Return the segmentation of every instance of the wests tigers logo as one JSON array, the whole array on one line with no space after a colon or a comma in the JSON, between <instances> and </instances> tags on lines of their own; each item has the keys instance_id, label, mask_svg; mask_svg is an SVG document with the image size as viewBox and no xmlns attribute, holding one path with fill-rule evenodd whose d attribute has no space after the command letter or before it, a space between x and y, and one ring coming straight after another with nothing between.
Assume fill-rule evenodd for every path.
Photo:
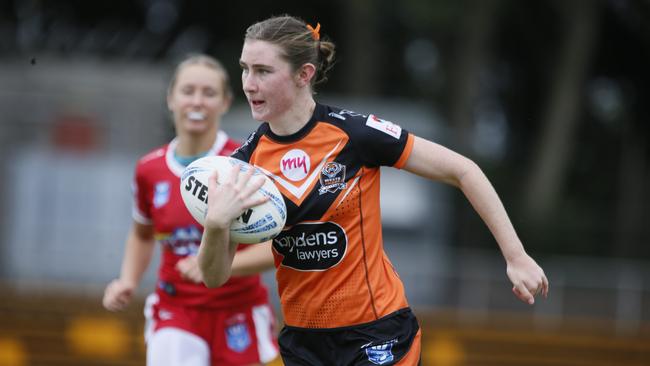
<instances>
[{"instance_id":1,"label":"wests tigers logo","mask_svg":"<svg viewBox=\"0 0 650 366\"><path fill-rule=\"evenodd\" d=\"M321 186L319 189L319 194L322 195L326 193L335 193L336 191L345 189L347 185L346 185L345 181L346 175L346 166L336 162L328 162L322 169L320 179Z\"/></svg>"}]
</instances>

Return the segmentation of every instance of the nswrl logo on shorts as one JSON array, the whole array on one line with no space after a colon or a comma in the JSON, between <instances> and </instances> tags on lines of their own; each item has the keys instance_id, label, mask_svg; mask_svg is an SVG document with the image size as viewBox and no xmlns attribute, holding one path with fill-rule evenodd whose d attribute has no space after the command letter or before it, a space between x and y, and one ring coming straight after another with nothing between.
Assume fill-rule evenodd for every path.
<instances>
[{"instance_id":1,"label":"nswrl logo on shorts","mask_svg":"<svg viewBox=\"0 0 650 366\"><path fill-rule=\"evenodd\" d=\"M367 356L369 361L377 365L382 365L390 362L394 360L394 356L392 352L393 345L398 342L396 340L392 340L386 343L368 347L365 350Z\"/></svg>"},{"instance_id":2,"label":"nswrl logo on shorts","mask_svg":"<svg viewBox=\"0 0 650 366\"><path fill-rule=\"evenodd\" d=\"M242 321L243 322L237 322L228 326L226 329L226 339L228 347L232 350L236 352L240 353L244 351L250 346L251 342L251 338L246 323Z\"/></svg>"}]
</instances>

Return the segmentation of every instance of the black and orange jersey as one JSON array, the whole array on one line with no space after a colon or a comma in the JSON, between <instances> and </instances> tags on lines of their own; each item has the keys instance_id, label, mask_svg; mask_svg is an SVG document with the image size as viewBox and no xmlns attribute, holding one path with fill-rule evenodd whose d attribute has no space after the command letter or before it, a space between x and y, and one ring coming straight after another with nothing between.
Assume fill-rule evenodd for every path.
<instances>
[{"instance_id":1,"label":"black and orange jersey","mask_svg":"<svg viewBox=\"0 0 650 366\"><path fill-rule=\"evenodd\" d=\"M363 115L350 111L317 104L311 119L299 132L288 136L279 136L273 133L267 123L263 123L232 156L257 166L273 179L283 195L287 208L287 220L285 228L272 242L277 270L276 274L285 323L289 326L311 328L333 328L370 322L408 306L403 285L383 249L380 206L380 166L391 166L400 168L404 165L412 149L414 137L399 126L371 115Z\"/></svg>"}]
</instances>

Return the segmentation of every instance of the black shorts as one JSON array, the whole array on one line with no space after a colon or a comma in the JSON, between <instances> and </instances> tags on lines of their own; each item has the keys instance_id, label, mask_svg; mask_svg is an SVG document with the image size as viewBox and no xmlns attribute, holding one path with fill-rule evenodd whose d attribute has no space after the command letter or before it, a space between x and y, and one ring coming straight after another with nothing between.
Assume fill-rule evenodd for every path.
<instances>
[{"instance_id":1,"label":"black shorts","mask_svg":"<svg viewBox=\"0 0 650 366\"><path fill-rule=\"evenodd\" d=\"M403 358L408 352L419 329L419 325L415 316L409 308L404 308L375 321L358 325L346 327L322 329L314 329L285 326L282 330L279 337L280 352L285 366L349 366L372 365L393 365Z\"/></svg>"}]
</instances>

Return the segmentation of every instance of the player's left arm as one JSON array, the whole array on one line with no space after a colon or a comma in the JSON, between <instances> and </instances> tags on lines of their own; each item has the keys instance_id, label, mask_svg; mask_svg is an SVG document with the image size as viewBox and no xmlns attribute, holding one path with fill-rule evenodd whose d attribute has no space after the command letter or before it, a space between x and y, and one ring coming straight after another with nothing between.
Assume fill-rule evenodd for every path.
<instances>
[{"instance_id":1,"label":"player's left arm","mask_svg":"<svg viewBox=\"0 0 650 366\"><path fill-rule=\"evenodd\" d=\"M260 273L274 268L274 259L271 250L271 241L252 245L248 248L236 252L232 263L231 276L248 276ZM184 279L190 281L197 283L201 283L204 281L198 261L197 256L191 255L179 260L176 265L176 268Z\"/></svg>"},{"instance_id":2,"label":"player's left arm","mask_svg":"<svg viewBox=\"0 0 650 366\"><path fill-rule=\"evenodd\" d=\"M534 296L540 293L547 297L549 286L547 278L543 270L526 252L512 224L500 199L492 185L479 167L471 160L455 152L440 145L416 136L412 150L403 169L431 180L444 182L460 189L488 227L498 244L507 264L507 274L513 285L513 291L519 299L530 304L534 304Z\"/></svg>"},{"instance_id":3,"label":"player's left arm","mask_svg":"<svg viewBox=\"0 0 650 366\"><path fill-rule=\"evenodd\" d=\"M274 268L274 259L271 246L271 240L263 243L247 245L247 249L237 251L232 264L232 276L245 276L257 274Z\"/></svg>"}]
</instances>

